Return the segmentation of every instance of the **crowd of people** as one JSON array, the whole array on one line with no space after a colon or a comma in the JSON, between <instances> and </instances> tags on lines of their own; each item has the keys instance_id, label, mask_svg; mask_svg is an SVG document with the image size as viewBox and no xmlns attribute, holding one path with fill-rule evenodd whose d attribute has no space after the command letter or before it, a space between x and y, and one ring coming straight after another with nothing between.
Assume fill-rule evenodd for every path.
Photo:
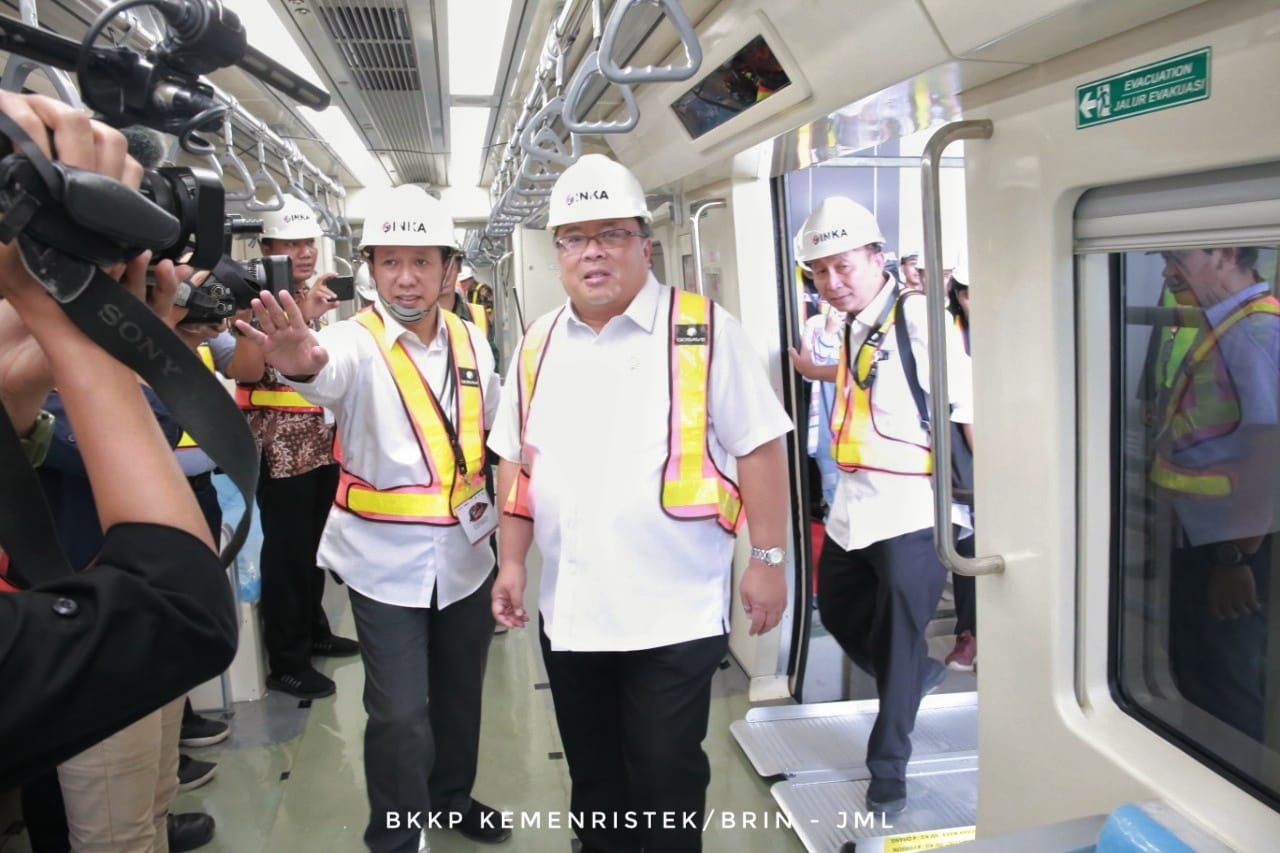
<instances>
[{"instance_id":1,"label":"crowd of people","mask_svg":"<svg viewBox=\"0 0 1280 853\"><path fill-rule=\"evenodd\" d=\"M147 256L109 270L129 299L145 300L207 367L230 378L262 459L257 498L263 521L261 613L271 689L315 701L337 689L315 666L316 656L360 656L364 674L365 846L379 852L423 850L424 832L398 815L427 812L467 838L496 844L512 837L496 809L475 799L484 673L493 632L535 625L572 785L569 805L582 851L698 851L711 767L704 752L713 677L727 652L735 536L750 536L750 558L735 587L752 635L772 631L788 607L786 543L790 492L784 437L794 428L736 318L708 298L660 284L651 271L652 221L637 177L605 156L588 153L562 172L550 197L548 225L567 301L529 325L500 379L492 292L467 265L446 205L413 185L386 190L370 207L358 241L374 299L348 319L323 323L337 300L317 270L319 225L309 208L292 202L266 217L261 252L291 258L291 286L261 295L232 324L192 322L172 302L180 280L200 288L209 274L163 261L146 288ZM192 714L185 692L226 668L234 651L235 617L214 549L223 526L210 476L216 466L136 376L78 331L28 271L12 243L0 247L0 398L48 499L73 575L29 590L6 559L0 673L10 692L0 722L9 744L2 781L24 785L33 850L194 850L215 831L208 815L170 815L175 790L213 775L197 762L183 775L178 746L203 747L227 737L227 723ZM814 385L808 448L821 464L822 547L816 570L819 617L854 664L874 677L880 705L867 745L866 810L891 816L907 808L912 729L921 702L951 668L977 666L972 586L956 579L956 646L943 662L929 657L925 632L947 580L932 544L932 434L952 428L973 451L967 270L963 262L928 284L917 252L891 259L875 215L849 198L827 198L795 235L797 263L822 299L790 360ZM1210 349L1194 347L1153 405L1161 442L1152 481L1185 493L1172 504L1186 530L1212 481L1188 478L1199 437L1186 387L1205 393L1215 380ZM0 93L0 109L29 130L48 155L136 186L141 176L118 134L49 99ZM1179 552L1222 606L1255 612L1262 537L1243 525L1230 547L1192 538ZM1241 250L1169 253L1169 275L1194 289L1200 269L1215 262L1235 289L1223 322L1273 331L1277 309ZM945 285L954 322L946 341L952 409L935 413L927 400L929 360L922 288ZM1176 676L1215 715L1224 671L1182 660ZM334 635L321 604L326 573L345 586L357 637ZM951 516L956 543L972 548L973 506L957 501ZM536 615L526 604L529 553L542 556ZM682 816L674 822L628 823L617 816L649 812ZM1260 406L1236 405L1236 417L1275 418Z\"/></svg>"}]
</instances>

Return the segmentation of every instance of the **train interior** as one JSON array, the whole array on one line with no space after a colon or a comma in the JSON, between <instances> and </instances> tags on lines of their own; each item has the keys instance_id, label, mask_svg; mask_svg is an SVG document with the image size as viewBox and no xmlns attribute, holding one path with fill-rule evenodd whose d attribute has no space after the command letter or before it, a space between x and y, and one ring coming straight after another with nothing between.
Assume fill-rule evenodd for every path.
<instances>
[{"instance_id":1,"label":"train interior","mask_svg":"<svg viewBox=\"0 0 1280 853\"><path fill-rule=\"evenodd\" d=\"M1258 246L1254 275L1280 293L1280 100L1271 81L1280 70L1280 4L1272 0L973 0L223 0L245 23L251 45L331 96L327 111L308 108L240 63L205 74L228 113L209 154L186 152L171 133L161 162L216 169L229 192L227 211L249 216L286 194L309 199L325 226L320 270L345 272L360 260L353 238L380 188L414 182L448 202L478 279L490 284L503 372L530 321L565 303L545 215L553 179L582 153L606 152L639 176L654 214L653 273L663 283L709 295L739 319L797 429L786 439L792 489L787 555L789 607L777 630L753 637L736 603L728 656L714 682L705 850L898 851L953 845L970 850L1270 850L1280 834L1280 631L1266 616L1280 610L1278 587L1259 582L1261 625L1232 652L1250 661L1252 685L1234 700L1189 698L1180 687L1169 615L1176 578L1149 481L1152 354L1175 329L1166 297L1169 255L1203 247ZM842 194L874 211L895 264L916 257L935 330L943 329L946 282L958 271L973 283L974 525L971 556L954 561L976 590L982 666L965 657L921 704L913 737L910 810L890 820L859 812L870 776L863 748L877 709L874 681L847 660L816 612L816 564L824 507L823 390L794 373L787 354L822 305L794 258L793 234L823 199ZM362 670L358 657L326 662L337 697L306 702L268 690L255 601L253 535L228 579L241 611L241 649L230 671L192 694L200 712L230 722L230 739L198 756L219 763L213 784L180 795L174 811L206 811L218 821L210 851L358 850L367 810L362 769ZM477 798L513 814L512 851L569 850L569 780L535 632L496 635L487 665ZM0 0L0 13L79 42L108 4L101 0ZM77 99L74 75L9 53L1 85ZM166 31L160 13L138 4L104 26L98 41L148 51ZM953 579L927 631L931 656L941 661L959 648ZM0 851L31 850L12 801L4 803ZM340 634L355 633L344 589L330 580L324 604ZM431 850L476 850L453 832L427 829ZM1152 847L1109 846L1119 837L1175 838ZM747 564L748 536L738 537L734 582ZM237 239L231 251L252 258L252 244Z\"/></svg>"}]
</instances>

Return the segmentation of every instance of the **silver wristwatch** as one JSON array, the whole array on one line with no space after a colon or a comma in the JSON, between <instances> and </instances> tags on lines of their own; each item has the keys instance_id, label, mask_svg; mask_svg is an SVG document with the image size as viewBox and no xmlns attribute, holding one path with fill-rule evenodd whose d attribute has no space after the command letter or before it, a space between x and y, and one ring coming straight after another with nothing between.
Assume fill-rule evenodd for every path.
<instances>
[{"instance_id":1,"label":"silver wristwatch","mask_svg":"<svg viewBox=\"0 0 1280 853\"><path fill-rule=\"evenodd\" d=\"M786 553L783 548L777 546L768 549L764 549L755 547L751 547L751 557L761 561L770 566L778 566L782 565L785 559Z\"/></svg>"}]
</instances>

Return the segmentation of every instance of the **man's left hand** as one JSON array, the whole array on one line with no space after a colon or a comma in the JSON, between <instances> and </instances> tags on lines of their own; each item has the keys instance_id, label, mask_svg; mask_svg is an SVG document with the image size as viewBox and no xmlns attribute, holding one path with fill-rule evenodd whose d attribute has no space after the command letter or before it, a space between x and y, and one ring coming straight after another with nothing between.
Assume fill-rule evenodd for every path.
<instances>
[{"instance_id":1,"label":"man's left hand","mask_svg":"<svg viewBox=\"0 0 1280 853\"><path fill-rule=\"evenodd\" d=\"M767 633L779 623L786 606L787 596L785 569L781 566L769 566L753 560L744 573L740 586L740 594L744 609L751 621L750 636Z\"/></svg>"}]
</instances>

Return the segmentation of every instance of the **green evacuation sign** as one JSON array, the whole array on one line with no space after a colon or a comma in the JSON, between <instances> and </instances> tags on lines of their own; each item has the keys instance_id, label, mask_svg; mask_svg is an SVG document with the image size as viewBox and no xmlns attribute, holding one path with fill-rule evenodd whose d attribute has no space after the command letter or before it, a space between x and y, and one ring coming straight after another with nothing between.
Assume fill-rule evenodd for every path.
<instances>
[{"instance_id":1,"label":"green evacuation sign","mask_svg":"<svg viewBox=\"0 0 1280 853\"><path fill-rule=\"evenodd\" d=\"M1210 98L1210 66L1211 48L1201 49L1076 87L1076 128L1081 129L1203 100Z\"/></svg>"}]
</instances>

